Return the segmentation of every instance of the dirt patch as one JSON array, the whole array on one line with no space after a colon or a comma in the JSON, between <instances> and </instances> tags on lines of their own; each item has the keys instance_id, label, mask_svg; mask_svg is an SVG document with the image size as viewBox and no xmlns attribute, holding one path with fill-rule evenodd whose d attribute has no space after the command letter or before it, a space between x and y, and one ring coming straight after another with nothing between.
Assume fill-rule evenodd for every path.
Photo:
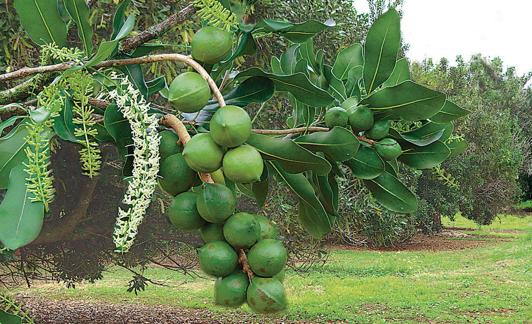
<instances>
[{"instance_id":1,"label":"dirt patch","mask_svg":"<svg viewBox=\"0 0 532 324\"><path fill-rule=\"evenodd\" d=\"M302 323L300 322L288 321L284 318L272 319L253 314L240 312L230 312L222 314L213 313L208 310L201 309L181 308L169 306L132 304L115 304L89 301L69 300L48 300L32 296L18 295L17 300L23 303L36 323L43 324L92 324L96 323L101 324L149 324L192 323L196 324L211 323Z\"/></svg>"},{"instance_id":2,"label":"dirt patch","mask_svg":"<svg viewBox=\"0 0 532 324\"><path fill-rule=\"evenodd\" d=\"M461 229L455 228L445 229L442 232L435 235L430 235L418 234L409 241L396 246L388 247L381 247L375 248L367 246L357 246L335 245L334 248L352 250L365 250L388 251L420 251L424 250L433 251L441 251L458 250L471 249L481 247L499 242L505 242L510 241L513 239L494 236L482 236L465 233ZM473 229L463 229L470 231Z\"/></svg>"}]
</instances>

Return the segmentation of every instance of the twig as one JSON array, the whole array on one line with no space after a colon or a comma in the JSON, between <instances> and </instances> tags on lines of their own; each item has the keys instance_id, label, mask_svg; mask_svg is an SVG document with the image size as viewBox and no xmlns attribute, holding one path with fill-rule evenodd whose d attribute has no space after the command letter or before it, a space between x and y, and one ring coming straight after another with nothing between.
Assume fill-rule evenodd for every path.
<instances>
[{"instance_id":1,"label":"twig","mask_svg":"<svg viewBox=\"0 0 532 324\"><path fill-rule=\"evenodd\" d=\"M250 281L251 280L252 280L254 276L254 274L249 265L244 249L240 249L238 250L239 256L238 260L242 267L243 272L246 273Z\"/></svg>"},{"instance_id":2,"label":"twig","mask_svg":"<svg viewBox=\"0 0 532 324\"><path fill-rule=\"evenodd\" d=\"M175 25L182 23L190 16L195 13L195 9L192 3L178 12L170 16L163 21L155 25L150 27L137 35L126 39L121 43L120 51L121 53L128 52L149 41L153 39L158 37L167 31Z\"/></svg>"},{"instance_id":3,"label":"twig","mask_svg":"<svg viewBox=\"0 0 532 324\"><path fill-rule=\"evenodd\" d=\"M120 66L135 64L142 64L166 61L176 61L181 62L190 66L206 80L221 108L225 106L225 102L223 97L215 82L203 67L189 56L175 53L171 53L169 54L165 54L151 55L134 58L111 60L104 61L94 66L93 68L97 69L109 67ZM67 62L63 63L29 68L27 67L23 68L16 71L0 75L0 82L21 78L40 73L64 71L76 66L75 62Z\"/></svg>"},{"instance_id":4,"label":"twig","mask_svg":"<svg viewBox=\"0 0 532 324\"><path fill-rule=\"evenodd\" d=\"M375 145L376 141L369 139L363 136L357 136L357 139L361 141L365 142L371 145Z\"/></svg>"}]
</instances>

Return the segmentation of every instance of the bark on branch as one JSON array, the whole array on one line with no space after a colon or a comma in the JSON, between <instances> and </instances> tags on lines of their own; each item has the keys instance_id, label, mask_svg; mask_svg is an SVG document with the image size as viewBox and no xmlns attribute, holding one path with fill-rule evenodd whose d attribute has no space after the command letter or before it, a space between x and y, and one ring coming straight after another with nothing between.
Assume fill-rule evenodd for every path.
<instances>
[{"instance_id":1,"label":"bark on branch","mask_svg":"<svg viewBox=\"0 0 532 324\"><path fill-rule=\"evenodd\" d=\"M180 11L170 16L163 21L155 25L150 27L137 35L126 39L122 41L120 48L120 53L128 52L147 42L160 36L170 29L174 26L178 24L182 23L188 19L191 15L195 13L195 9L192 3Z\"/></svg>"}]
</instances>

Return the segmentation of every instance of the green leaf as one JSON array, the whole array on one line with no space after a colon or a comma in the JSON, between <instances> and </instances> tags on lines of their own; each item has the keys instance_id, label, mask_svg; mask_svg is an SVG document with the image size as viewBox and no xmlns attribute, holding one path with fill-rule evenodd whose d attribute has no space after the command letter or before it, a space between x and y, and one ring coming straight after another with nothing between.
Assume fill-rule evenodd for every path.
<instances>
[{"instance_id":1,"label":"green leaf","mask_svg":"<svg viewBox=\"0 0 532 324\"><path fill-rule=\"evenodd\" d=\"M358 151L353 159L344 162L344 164L350 168L354 176L361 179L372 179L377 177L385 170L385 166L383 161L373 148L361 145Z\"/></svg>"},{"instance_id":2,"label":"green leaf","mask_svg":"<svg viewBox=\"0 0 532 324\"><path fill-rule=\"evenodd\" d=\"M357 67L350 69L348 73L348 79L346 83L346 95L348 98L353 96L359 98L360 100L361 96L361 88L360 84L362 80L363 67L361 66L357 66Z\"/></svg>"},{"instance_id":3,"label":"green leaf","mask_svg":"<svg viewBox=\"0 0 532 324\"><path fill-rule=\"evenodd\" d=\"M24 161L26 157L23 149L26 147L26 136L28 135L28 131L26 127L26 122L23 121L13 129L5 136L0 139L0 189L4 189L7 188L9 180L9 175L12 169Z\"/></svg>"},{"instance_id":4,"label":"green leaf","mask_svg":"<svg viewBox=\"0 0 532 324\"><path fill-rule=\"evenodd\" d=\"M470 113L469 111L464 109L460 107L448 100L446 100L443 106L440 111L431 117L431 121L438 123L447 123L464 116Z\"/></svg>"},{"instance_id":5,"label":"green leaf","mask_svg":"<svg viewBox=\"0 0 532 324\"><path fill-rule=\"evenodd\" d=\"M321 203L317 197L313 187L306 177L302 174L291 174L286 172L278 162L273 161L269 161L268 164L276 175L279 180L283 182L295 193L299 200L300 204L299 209L300 209L299 220L304 229L311 235L316 238L320 238L329 233L332 227L332 222Z\"/></svg>"},{"instance_id":6,"label":"green leaf","mask_svg":"<svg viewBox=\"0 0 532 324\"><path fill-rule=\"evenodd\" d=\"M400 161L413 168L418 169L429 169L439 165L449 157L451 152L447 146L441 141L437 141L427 146L409 146L403 147L404 153L397 159Z\"/></svg>"},{"instance_id":7,"label":"green leaf","mask_svg":"<svg viewBox=\"0 0 532 324\"><path fill-rule=\"evenodd\" d=\"M5 120L0 122L0 137L5 129L12 126L16 123L16 121L20 119L25 118L24 116L13 116Z\"/></svg>"},{"instance_id":8,"label":"green leaf","mask_svg":"<svg viewBox=\"0 0 532 324\"><path fill-rule=\"evenodd\" d=\"M364 62L363 53L363 47L359 44L353 44L353 45L342 50L338 54L336 58L335 62L333 66L332 73L339 79L343 81L348 79L348 74L350 70L358 66L363 66Z\"/></svg>"},{"instance_id":9,"label":"green leaf","mask_svg":"<svg viewBox=\"0 0 532 324\"><path fill-rule=\"evenodd\" d=\"M92 55L93 46L92 41L93 33L92 28L90 24L90 10L85 0L64 0L64 4L67 11L72 18L76 25L78 30L78 34L84 45L85 52L88 56Z\"/></svg>"},{"instance_id":10,"label":"green leaf","mask_svg":"<svg viewBox=\"0 0 532 324\"><path fill-rule=\"evenodd\" d=\"M292 94L299 101L313 107L321 107L326 106L335 100L328 92L312 84L306 75L302 73L297 73L290 75L279 75L265 72L258 68L251 68L240 73L236 78L246 78L256 76L268 78L274 82L277 91L286 91Z\"/></svg>"},{"instance_id":11,"label":"green leaf","mask_svg":"<svg viewBox=\"0 0 532 324\"><path fill-rule=\"evenodd\" d=\"M324 65L324 74L326 78L329 82L329 86L328 91L337 101L341 103L342 102L348 97L346 88L343 82L334 75L330 66L326 65Z\"/></svg>"},{"instance_id":12,"label":"green leaf","mask_svg":"<svg viewBox=\"0 0 532 324\"><path fill-rule=\"evenodd\" d=\"M417 200L415 195L402 183L398 179L388 172L385 172L376 178L371 180L365 180L364 183L378 203L379 203L386 208L394 212L401 213L412 213L416 211L417 207Z\"/></svg>"},{"instance_id":13,"label":"green leaf","mask_svg":"<svg viewBox=\"0 0 532 324\"><path fill-rule=\"evenodd\" d=\"M282 139L265 135L257 134L252 134L248 140L247 143L255 147L262 155L265 160L277 160L287 172L294 173L298 173L310 170L314 171L318 174L323 175L327 174L331 171L331 166L327 160L316 155L293 142L292 140L284 138Z\"/></svg>"},{"instance_id":14,"label":"green leaf","mask_svg":"<svg viewBox=\"0 0 532 324\"><path fill-rule=\"evenodd\" d=\"M54 120L53 128L55 133L62 139L70 142L79 143L79 139L74 135L76 126L73 122L72 102L71 98L65 98L65 105L58 116Z\"/></svg>"},{"instance_id":15,"label":"green leaf","mask_svg":"<svg viewBox=\"0 0 532 324\"><path fill-rule=\"evenodd\" d=\"M161 76L154 79L145 82L148 89L148 93L147 96L150 97L163 89L167 87L165 76Z\"/></svg>"},{"instance_id":16,"label":"green leaf","mask_svg":"<svg viewBox=\"0 0 532 324\"><path fill-rule=\"evenodd\" d=\"M125 20L125 12L131 2L131 0L124 0L122 1L121 1L117 8L113 17L113 21L112 23L113 29L112 38L114 39L118 35L124 24Z\"/></svg>"},{"instance_id":17,"label":"green leaf","mask_svg":"<svg viewBox=\"0 0 532 324\"><path fill-rule=\"evenodd\" d=\"M44 217L44 205L40 202L31 202L31 193L27 190L25 178L27 177L23 164L20 164L11 170L9 178L9 182L4 199L0 205L0 235L0 242L6 247L12 250L15 250L32 242L37 238L42 228Z\"/></svg>"},{"instance_id":18,"label":"green leaf","mask_svg":"<svg viewBox=\"0 0 532 324\"><path fill-rule=\"evenodd\" d=\"M134 27L135 23L135 16L131 15L127 19L123 24L121 29L114 39L109 41L102 41L99 46L97 52L85 65L85 67L92 67L114 55L117 52L120 40L124 38L131 32Z\"/></svg>"},{"instance_id":19,"label":"green leaf","mask_svg":"<svg viewBox=\"0 0 532 324\"><path fill-rule=\"evenodd\" d=\"M386 119L414 121L428 119L440 111L445 101L445 95L441 93L417 84L411 81L406 81L393 87L384 88L374 93L370 96L362 100L360 104L366 104L374 111L377 119Z\"/></svg>"},{"instance_id":20,"label":"green leaf","mask_svg":"<svg viewBox=\"0 0 532 324\"><path fill-rule=\"evenodd\" d=\"M317 196L324 208L327 213L331 215L336 215L338 207L338 185L333 175L321 176L314 174L312 178Z\"/></svg>"},{"instance_id":21,"label":"green leaf","mask_svg":"<svg viewBox=\"0 0 532 324\"><path fill-rule=\"evenodd\" d=\"M237 184L237 186L242 193L253 199L255 199L259 207L263 207L266 201L269 190L268 172L268 168L264 168L264 171L261 177L260 181L249 184Z\"/></svg>"},{"instance_id":22,"label":"green leaf","mask_svg":"<svg viewBox=\"0 0 532 324\"><path fill-rule=\"evenodd\" d=\"M22 318L13 314L10 314L4 311L0 310L0 323L5 324L22 324Z\"/></svg>"},{"instance_id":23,"label":"green leaf","mask_svg":"<svg viewBox=\"0 0 532 324\"><path fill-rule=\"evenodd\" d=\"M354 158L359 148L359 141L352 133L352 132L342 127L334 127L333 129L327 132L318 132L307 135L300 136L294 140L297 144L313 152L322 152L334 160L342 162Z\"/></svg>"},{"instance_id":24,"label":"green leaf","mask_svg":"<svg viewBox=\"0 0 532 324\"><path fill-rule=\"evenodd\" d=\"M146 99L148 96L148 87L147 87L141 65L139 64L134 64L130 65L126 65L117 68L127 75L129 79Z\"/></svg>"},{"instance_id":25,"label":"green leaf","mask_svg":"<svg viewBox=\"0 0 532 324\"><path fill-rule=\"evenodd\" d=\"M447 158L451 158L456 156L462 153L466 150L468 146L468 142L464 139L455 139L457 140L452 140L445 143L447 145L451 152L450 156Z\"/></svg>"},{"instance_id":26,"label":"green leaf","mask_svg":"<svg viewBox=\"0 0 532 324\"><path fill-rule=\"evenodd\" d=\"M265 19L257 24L254 31L269 32L276 33L295 43L303 43L318 33L328 28L335 26L334 21L329 20L324 23L314 20L309 20L302 23L292 23L284 21Z\"/></svg>"},{"instance_id":27,"label":"green leaf","mask_svg":"<svg viewBox=\"0 0 532 324\"><path fill-rule=\"evenodd\" d=\"M62 20L57 8L57 2L50 0L15 0L14 5L18 15L21 24L32 40L38 45L42 45L55 43L59 47L65 47L67 44L67 24Z\"/></svg>"},{"instance_id":28,"label":"green leaf","mask_svg":"<svg viewBox=\"0 0 532 324\"><path fill-rule=\"evenodd\" d=\"M393 132L394 137L397 139L402 139L405 141L418 146L426 146L431 144L436 141L441 139L445 131L447 130L450 126L452 130L452 124L441 124L429 122L418 128L408 132L402 133Z\"/></svg>"},{"instance_id":29,"label":"green leaf","mask_svg":"<svg viewBox=\"0 0 532 324\"><path fill-rule=\"evenodd\" d=\"M119 150L125 150L126 146L132 144L131 129L130 125L128 121L119 110L116 104L110 104L106 109L104 115L104 125L106 129L109 134L115 141L118 145Z\"/></svg>"},{"instance_id":30,"label":"green leaf","mask_svg":"<svg viewBox=\"0 0 532 324\"><path fill-rule=\"evenodd\" d=\"M244 81L234 89L225 95L224 97L226 104L235 105L242 107L246 106L251 103L261 103L269 100L273 96L274 90L274 82L268 78L262 77L251 77Z\"/></svg>"},{"instance_id":31,"label":"green leaf","mask_svg":"<svg viewBox=\"0 0 532 324\"><path fill-rule=\"evenodd\" d=\"M400 18L398 13L394 9L390 9L376 20L370 28L367 35L364 46L364 82L367 94L372 92L388 79L396 63L397 55L401 45L400 24Z\"/></svg>"},{"instance_id":32,"label":"green leaf","mask_svg":"<svg viewBox=\"0 0 532 324\"><path fill-rule=\"evenodd\" d=\"M393 70L389 78L383 83L383 87L391 87L408 80L411 80L408 60L406 58L402 58L397 61Z\"/></svg>"}]
</instances>

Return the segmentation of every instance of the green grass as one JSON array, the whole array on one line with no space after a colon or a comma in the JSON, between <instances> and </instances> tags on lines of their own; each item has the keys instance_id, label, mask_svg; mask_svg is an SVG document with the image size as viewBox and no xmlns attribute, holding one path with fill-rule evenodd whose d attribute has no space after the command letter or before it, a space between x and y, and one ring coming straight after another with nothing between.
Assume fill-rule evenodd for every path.
<instances>
[{"instance_id":1,"label":"green grass","mask_svg":"<svg viewBox=\"0 0 532 324\"><path fill-rule=\"evenodd\" d=\"M519 210L532 209L532 200L528 200L523 202L522 202L515 206L515 208Z\"/></svg>"},{"instance_id":2,"label":"green grass","mask_svg":"<svg viewBox=\"0 0 532 324\"><path fill-rule=\"evenodd\" d=\"M480 248L450 251L406 251L396 252L333 250L329 261L324 267L317 267L304 276L289 271L285 281L290 301L289 311L266 318L258 317L259 322L269 322L278 318L322 322L327 321L368 322L466 322L527 322L532 318L531 301L532 292L531 285L532 217L519 217L504 215L497 223L482 228L481 235L500 230L516 230L513 240L486 244ZM105 279L94 284L82 284L76 289L67 289L57 284L41 284L31 289L18 291L54 299L79 299L115 302L170 305L189 308L208 309L222 318L227 311L212 304L213 279L193 278L158 268L149 268L145 275L167 284L171 287L149 286L147 290L136 296L125 291L125 286L132 276L126 270L115 268L105 273ZM477 227L459 215L453 223L446 221L446 225L471 228L474 234ZM245 307L231 312L249 313L249 309Z\"/></svg>"}]
</instances>

